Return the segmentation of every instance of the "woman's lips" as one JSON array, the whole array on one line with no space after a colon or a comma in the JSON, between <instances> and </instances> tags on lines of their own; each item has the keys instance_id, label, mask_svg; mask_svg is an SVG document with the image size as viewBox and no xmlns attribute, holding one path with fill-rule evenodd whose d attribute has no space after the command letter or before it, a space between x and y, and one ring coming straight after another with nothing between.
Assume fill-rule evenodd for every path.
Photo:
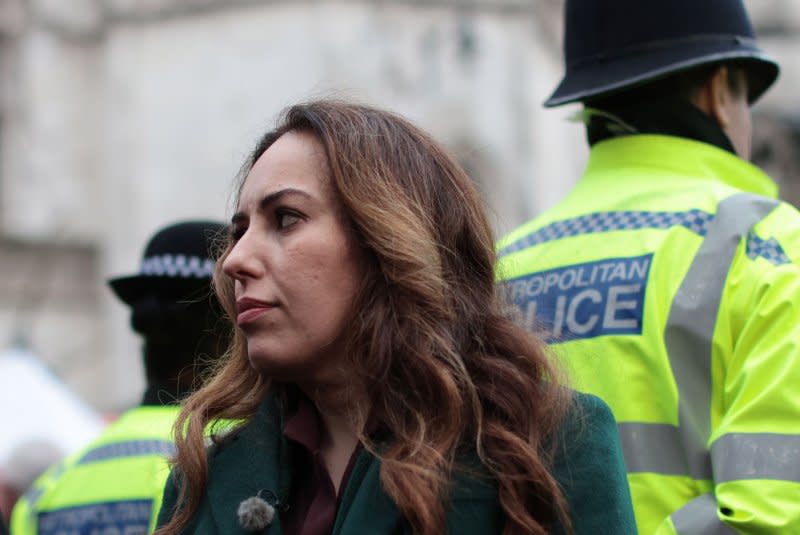
<instances>
[{"instance_id":1,"label":"woman's lips","mask_svg":"<svg viewBox=\"0 0 800 535\"><path fill-rule=\"evenodd\" d=\"M242 298L237 301L237 325L241 327L256 320L258 318L265 313L275 308L278 305L275 304L249 298Z\"/></svg>"}]
</instances>

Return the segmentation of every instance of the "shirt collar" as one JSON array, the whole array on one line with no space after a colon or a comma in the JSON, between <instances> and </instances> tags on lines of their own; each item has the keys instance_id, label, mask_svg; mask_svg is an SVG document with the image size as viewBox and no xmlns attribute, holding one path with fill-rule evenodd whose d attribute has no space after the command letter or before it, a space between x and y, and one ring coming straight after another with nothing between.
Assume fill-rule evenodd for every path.
<instances>
[{"instance_id":1,"label":"shirt collar","mask_svg":"<svg viewBox=\"0 0 800 535\"><path fill-rule=\"evenodd\" d=\"M301 445L311 452L315 451L319 449L321 441L321 435L322 423L318 412L316 408L313 404L306 396L299 394L294 401L293 406L293 410L289 412L283 431L285 437Z\"/></svg>"},{"instance_id":2,"label":"shirt collar","mask_svg":"<svg viewBox=\"0 0 800 535\"><path fill-rule=\"evenodd\" d=\"M301 445L311 452L318 450L321 445L323 424L318 410L312 401L296 387L290 386L286 389L286 402L287 407L285 424L283 428L283 436ZM374 440L380 441L388 437L388 432L373 415L367 420L364 431L367 436Z\"/></svg>"}]
</instances>

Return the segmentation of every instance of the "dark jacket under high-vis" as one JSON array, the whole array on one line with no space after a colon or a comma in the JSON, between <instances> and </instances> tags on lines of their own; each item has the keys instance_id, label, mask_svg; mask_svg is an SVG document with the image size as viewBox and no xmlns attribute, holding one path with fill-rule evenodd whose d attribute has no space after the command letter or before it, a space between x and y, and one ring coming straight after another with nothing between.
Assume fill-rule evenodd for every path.
<instances>
[{"instance_id":1,"label":"dark jacket under high-vis","mask_svg":"<svg viewBox=\"0 0 800 535\"><path fill-rule=\"evenodd\" d=\"M101 436L83 450L50 469L35 482L31 490L18 502L13 511L11 529L12 535L111 534L144 535L153 531L162 498L164 484L169 473L168 459L174 452L172 429L179 410L179 406L152 406L146 405L129 410L108 426Z\"/></svg>"},{"instance_id":2,"label":"dark jacket under high-vis","mask_svg":"<svg viewBox=\"0 0 800 535\"><path fill-rule=\"evenodd\" d=\"M500 241L498 274L517 317L531 328L543 328L578 389L598 395L609 404L618 422L639 531L643 534L800 534L800 229L800 215L793 207L775 200L777 186L756 167L712 145L677 137L641 134L609 139L593 146L584 177L563 202Z\"/></svg>"}]
</instances>

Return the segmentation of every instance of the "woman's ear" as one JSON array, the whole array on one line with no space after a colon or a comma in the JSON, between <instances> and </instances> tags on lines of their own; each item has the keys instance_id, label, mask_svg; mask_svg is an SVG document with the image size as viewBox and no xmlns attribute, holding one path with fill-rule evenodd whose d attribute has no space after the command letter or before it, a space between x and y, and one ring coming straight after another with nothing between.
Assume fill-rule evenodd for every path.
<instances>
[{"instance_id":1,"label":"woman's ear","mask_svg":"<svg viewBox=\"0 0 800 535\"><path fill-rule=\"evenodd\" d=\"M711 73L695 94L693 98L695 105L720 125L723 130L728 128L732 120L730 113L730 101L732 97L728 79L731 74L726 66L720 66Z\"/></svg>"}]
</instances>

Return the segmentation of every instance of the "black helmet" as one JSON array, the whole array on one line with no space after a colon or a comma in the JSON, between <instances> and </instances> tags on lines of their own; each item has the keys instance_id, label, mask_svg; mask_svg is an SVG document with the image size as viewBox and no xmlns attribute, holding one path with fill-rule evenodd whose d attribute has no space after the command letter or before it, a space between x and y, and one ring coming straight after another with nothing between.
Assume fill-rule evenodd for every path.
<instances>
[{"instance_id":1,"label":"black helmet","mask_svg":"<svg viewBox=\"0 0 800 535\"><path fill-rule=\"evenodd\" d=\"M753 29L741 0L566 0L564 49L566 73L556 90L544 104L549 107L601 97L702 65L731 61L741 63L748 75L749 101L754 102L772 85L779 73L779 66L757 46Z\"/></svg>"},{"instance_id":2,"label":"black helmet","mask_svg":"<svg viewBox=\"0 0 800 535\"><path fill-rule=\"evenodd\" d=\"M138 301L154 295L166 300L183 298L199 290L209 290L214 269L213 242L225 227L223 223L211 221L187 221L166 226L154 234L145 248L139 272L135 275L110 279L109 284L117 296L128 305L133 305Z\"/></svg>"}]
</instances>

